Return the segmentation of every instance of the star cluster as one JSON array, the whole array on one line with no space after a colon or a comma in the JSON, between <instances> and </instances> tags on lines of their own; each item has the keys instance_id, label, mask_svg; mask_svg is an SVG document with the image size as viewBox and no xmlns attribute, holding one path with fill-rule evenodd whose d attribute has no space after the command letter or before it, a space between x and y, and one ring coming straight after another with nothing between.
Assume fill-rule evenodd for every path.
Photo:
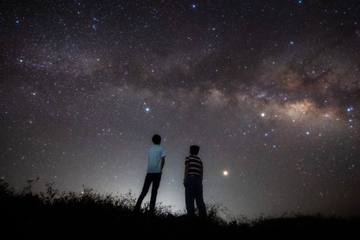
<instances>
[{"instance_id":1,"label":"star cluster","mask_svg":"<svg viewBox=\"0 0 360 240\"><path fill-rule=\"evenodd\" d=\"M162 134L164 147L168 154L158 199L176 210L184 208L182 178L185 158L190 144L199 144L205 168L204 185L205 200L211 203L219 203L227 207L232 214L253 217L263 214L276 215L288 212L336 214L345 215L359 213L360 193L356 190L360 180L359 128L360 90L360 4L356 1L301 1L293 0L271 1L260 0L230 1L73 1L5 1L0 4L0 94L1 146L0 175L17 188L21 188L27 180L39 178L39 188L46 182L55 182L59 189L81 191L83 184L103 193L121 194L129 191L138 194L142 185L146 168L146 152L154 133Z\"/></svg>"}]
</instances>

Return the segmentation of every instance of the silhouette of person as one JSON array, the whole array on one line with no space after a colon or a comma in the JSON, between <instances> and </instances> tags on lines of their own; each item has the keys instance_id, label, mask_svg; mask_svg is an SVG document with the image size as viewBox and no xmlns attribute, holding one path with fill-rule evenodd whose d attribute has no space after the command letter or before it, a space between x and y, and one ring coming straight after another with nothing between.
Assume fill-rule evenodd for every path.
<instances>
[{"instance_id":1,"label":"silhouette of person","mask_svg":"<svg viewBox=\"0 0 360 240\"><path fill-rule=\"evenodd\" d=\"M206 207L203 198L203 186L202 182L203 178L203 165L202 161L198 155L200 147L196 145L190 145L190 154L187 158L186 156L185 165L184 183L185 189L185 197L187 214L192 217L195 216L195 210L194 201L196 201L197 209L198 207L200 217L206 217L207 213L206 212Z\"/></svg>"},{"instance_id":2,"label":"silhouette of person","mask_svg":"<svg viewBox=\"0 0 360 240\"><path fill-rule=\"evenodd\" d=\"M156 199L158 190L160 183L162 172L165 162L165 158L166 154L162 146L160 145L161 141L161 135L155 134L152 138L153 145L150 148L148 152L148 165L147 172L142 190L140 195L135 206L135 211L139 211L143 200L147 194L151 184L152 184L152 188L150 202L150 213L153 213L155 209Z\"/></svg>"}]
</instances>

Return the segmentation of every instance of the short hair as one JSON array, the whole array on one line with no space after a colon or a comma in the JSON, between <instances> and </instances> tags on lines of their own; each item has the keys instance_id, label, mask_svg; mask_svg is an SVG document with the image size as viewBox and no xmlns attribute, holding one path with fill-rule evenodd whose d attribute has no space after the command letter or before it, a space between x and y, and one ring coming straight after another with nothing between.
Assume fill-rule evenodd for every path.
<instances>
[{"instance_id":1,"label":"short hair","mask_svg":"<svg viewBox=\"0 0 360 240\"><path fill-rule=\"evenodd\" d=\"M197 145L191 145L190 148L190 154L193 155L197 155L199 153L200 147Z\"/></svg>"},{"instance_id":2,"label":"short hair","mask_svg":"<svg viewBox=\"0 0 360 240\"><path fill-rule=\"evenodd\" d=\"M153 134L152 141L153 143L157 145L159 145L161 142L161 136L157 134L155 134L154 136Z\"/></svg>"}]
</instances>

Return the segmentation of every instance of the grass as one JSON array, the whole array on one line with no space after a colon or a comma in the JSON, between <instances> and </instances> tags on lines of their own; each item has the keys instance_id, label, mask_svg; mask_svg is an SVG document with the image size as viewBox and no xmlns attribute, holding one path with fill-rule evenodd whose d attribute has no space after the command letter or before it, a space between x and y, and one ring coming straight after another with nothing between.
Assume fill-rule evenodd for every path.
<instances>
[{"instance_id":1,"label":"grass","mask_svg":"<svg viewBox=\"0 0 360 240\"><path fill-rule=\"evenodd\" d=\"M159 205L155 214L151 215L145 212L134 213L133 209L136 199L130 194L117 197L95 193L92 189L86 188L82 193L68 192L61 192L54 188L52 184L47 184L45 192L34 194L31 190L32 183L30 180L22 192L16 193L4 180L0 180L0 204L2 227L1 234L7 232L16 236L35 236L49 238L77 236L83 237L94 236L101 237L110 236L122 239L125 236L142 236L186 238L195 236L208 237L220 236L221 238L226 237L257 235L265 236L272 235L296 237L298 236L329 235L339 234L344 235L357 232L360 225L360 217L347 218L314 216L295 216L279 218L262 218L251 221L236 219L228 222L219 217L219 209L216 205L208 208L209 215L207 219L191 219L184 215L172 213L168 207Z\"/></svg>"}]
</instances>

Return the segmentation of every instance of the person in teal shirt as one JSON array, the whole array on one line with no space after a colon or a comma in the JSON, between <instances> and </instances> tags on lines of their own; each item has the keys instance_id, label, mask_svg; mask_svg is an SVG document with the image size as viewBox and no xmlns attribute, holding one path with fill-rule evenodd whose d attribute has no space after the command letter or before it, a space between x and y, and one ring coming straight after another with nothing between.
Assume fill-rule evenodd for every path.
<instances>
[{"instance_id":1,"label":"person in teal shirt","mask_svg":"<svg viewBox=\"0 0 360 240\"><path fill-rule=\"evenodd\" d=\"M166 154L163 148L160 144L161 144L161 135L155 134L152 138L153 145L150 148L148 152L148 163L147 172L142 190L135 206L135 211L140 211L141 205L143 200L147 194L151 184L152 188L150 202L150 213L153 213L155 209L156 199L158 190L160 183L162 172L165 162L165 158Z\"/></svg>"}]
</instances>

